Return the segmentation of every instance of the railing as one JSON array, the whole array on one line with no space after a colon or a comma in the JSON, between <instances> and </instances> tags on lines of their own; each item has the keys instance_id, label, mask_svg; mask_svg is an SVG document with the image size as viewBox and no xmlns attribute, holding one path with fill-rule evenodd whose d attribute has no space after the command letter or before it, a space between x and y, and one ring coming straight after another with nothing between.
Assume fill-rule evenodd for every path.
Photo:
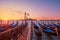
<instances>
[{"instance_id":1,"label":"railing","mask_svg":"<svg viewBox=\"0 0 60 40\"><path fill-rule=\"evenodd\" d=\"M0 40L17 40L21 34L22 34L26 27L25 26L27 25L21 25L23 26L19 27L18 26L14 28L8 30L0 33Z\"/></svg>"}]
</instances>

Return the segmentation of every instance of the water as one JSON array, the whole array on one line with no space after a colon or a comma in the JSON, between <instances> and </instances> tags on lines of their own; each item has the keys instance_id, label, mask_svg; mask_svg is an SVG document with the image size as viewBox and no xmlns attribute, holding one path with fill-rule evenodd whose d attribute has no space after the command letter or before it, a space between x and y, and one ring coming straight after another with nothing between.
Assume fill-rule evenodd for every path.
<instances>
[{"instance_id":1,"label":"water","mask_svg":"<svg viewBox=\"0 0 60 40\"><path fill-rule=\"evenodd\" d=\"M33 28L32 32L33 31L32 37L33 36L32 40L60 40L60 33L59 36L55 36L48 33L42 32L42 34L41 32L42 36L37 34ZM53 23L57 24L59 22L60 22L60 21L33 21L38 27L40 27L38 23L43 24L43 22L46 24L51 23L49 24ZM30 27L31 27L31 21L27 21L28 24L27 29ZM16 24L16 21L10 21L9 24L12 24L14 22L13 26L14 25ZM18 25L21 25L23 21L18 21ZM26 35L25 34L24 32L24 36L25 38L27 34L28 35L30 35L26 33ZM28 32L32 31L30 30L29 28ZM32 25L32 27L33 27L33 26Z\"/></svg>"},{"instance_id":2,"label":"water","mask_svg":"<svg viewBox=\"0 0 60 40\"><path fill-rule=\"evenodd\" d=\"M60 40L60 33L59 36L54 36L55 35L49 34L49 33L42 32L42 36L37 36L37 34L35 32L33 32L33 35L35 35L33 37L36 40ZM58 22L60 22L60 21L39 21L40 24L43 24L43 22L44 22L45 24L48 24L48 23L51 24L51 23L54 23L57 24ZM35 21L33 21L37 26L38 22ZM40 26L38 25L38 26ZM52 27L54 27L52 26ZM35 36L35 37L34 37ZM39 38L40 37L40 38Z\"/></svg>"}]
</instances>

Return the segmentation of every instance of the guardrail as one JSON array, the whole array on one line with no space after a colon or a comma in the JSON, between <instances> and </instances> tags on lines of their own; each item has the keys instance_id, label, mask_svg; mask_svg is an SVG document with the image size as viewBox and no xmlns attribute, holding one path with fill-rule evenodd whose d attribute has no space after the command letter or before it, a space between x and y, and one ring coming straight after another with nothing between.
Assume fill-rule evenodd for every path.
<instances>
[{"instance_id":1,"label":"guardrail","mask_svg":"<svg viewBox=\"0 0 60 40\"><path fill-rule=\"evenodd\" d=\"M23 26L19 27L18 26L14 28L8 30L0 33L0 40L17 40L18 38L18 36L19 38L21 34L22 34L26 27L25 26L27 25L21 25Z\"/></svg>"}]
</instances>

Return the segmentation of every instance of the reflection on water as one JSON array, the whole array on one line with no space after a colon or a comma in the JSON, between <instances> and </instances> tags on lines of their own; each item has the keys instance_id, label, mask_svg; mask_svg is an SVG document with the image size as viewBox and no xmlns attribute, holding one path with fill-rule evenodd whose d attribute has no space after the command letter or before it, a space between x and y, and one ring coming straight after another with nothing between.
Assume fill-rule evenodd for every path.
<instances>
[{"instance_id":1,"label":"reflection on water","mask_svg":"<svg viewBox=\"0 0 60 40\"><path fill-rule=\"evenodd\" d=\"M55 36L45 32L42 32L41 35L39 33L35 32L35 30L32 30L34 33L32 34L37 37L35 38L36 40L60 40L60 33L58 34L58 36ZM22 24L23 21L20 20L21 21L11 20L9 21L8 25L4 25L4 22L3 21L2 22L0 21L0 32L7 31L4 29L5 28L5 26L7 26L7 27L10 26L10 27L13 27L14 26L15 27L17 25L17 26L20 26ZM53 24L53 23L56 24L60 26L59 24L60 24L60 21L33 21L38 27L40 27L39 23L43 25L43 23L47 24L48 25L48 24ZM28 24L30 23L27 21ZM17 23L18 22L18 24ZM58 23L59 23L59 24ZM60 28L59 28L60 29Z\"/></svg>"}]
</instances>

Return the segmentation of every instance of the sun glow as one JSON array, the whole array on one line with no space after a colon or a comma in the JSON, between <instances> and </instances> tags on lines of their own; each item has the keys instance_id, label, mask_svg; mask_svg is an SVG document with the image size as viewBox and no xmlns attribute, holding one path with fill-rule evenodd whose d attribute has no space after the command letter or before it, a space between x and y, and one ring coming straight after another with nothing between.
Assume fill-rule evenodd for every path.
<instances>
[{"instance_id":1,"label":"sun glow","mask_svg":"<svg viewBox=\"0 0 60 40\"><path fill-rule=\"evenodd\" d=\"M8 18L3 18L3 20L8 20Z\"/></svg>"},{"instance_id":2,"label":"sun glow","mask_svg":"<svg viewBox=\"0 0 60 40\"><path fill-rule=\"evenodd\" d=\"M19 12L16 10L12 11L11 9L7 8L1 8L0 11L0 20L16 20L23 19L23 13L20 13L20 10Z\"/></svg>"}]
</instances>

